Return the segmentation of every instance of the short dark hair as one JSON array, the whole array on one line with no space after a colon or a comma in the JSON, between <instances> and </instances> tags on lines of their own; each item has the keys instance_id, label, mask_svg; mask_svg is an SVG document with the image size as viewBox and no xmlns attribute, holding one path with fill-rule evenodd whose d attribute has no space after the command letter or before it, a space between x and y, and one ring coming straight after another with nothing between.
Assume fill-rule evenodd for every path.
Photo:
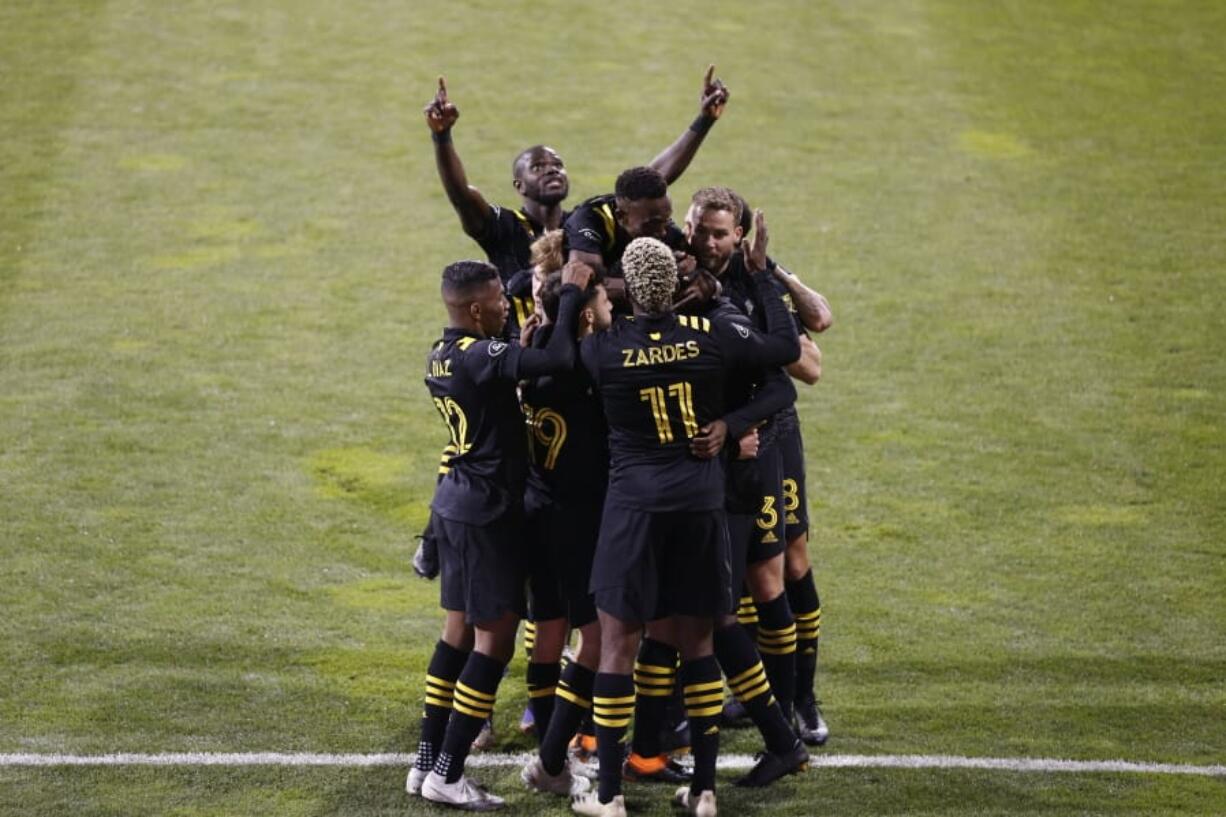
<instances>
[{"instance_id":1,"label":"short dark hair","mask_svg":"<svg viewBox=\"0 0 1226 817\"><path fill-rule=\"evenodd\" d=\"M523 165L525 165L533 153L546 148L547 146L538 144L525 149L518 154L513 161L512 170L512 175L513 179L519 179L521 175Z\"/></svg>"},{"instance_id":2,"label":"short dark hair","mask_svg":"<svg viewBox=\"0 0 1226 817\"><path fill-rule=\"evenodd\" d=\"M661 198L667 195L668 185L666 180L660 172L650 167L642 166L628 169L618 176L615 186L615 194L617 198L632 201Z\"/></svg>"},{"instance_id":3,"label":"short dark hair","mask_svg":"<svg viewBox=\"0 0 1226 817\"><path fill-rule=\"evenodd\" d=\"M557 320L560 302L560 291L563 285L560 272L553 272L546 277L539 288L537 295L542 312L551 323ZM582 306L586 307L597 296L597 286L603 285L603 278L594 277L583 294L584 296Z\"/></svg>"},{"instance_id":4,"label":"short dark hair","mask_svg":"<svg viewBox=\"0 0 1226 817\"><path fill-rule=\"evenodd\" d=\"M486 262L474 260L463 260L451 264L444 268L442 275L442 292L444 296L463 297L471 294L490 280L499 278L499 273L497 268Z\"/></svg>"}]
</instances>

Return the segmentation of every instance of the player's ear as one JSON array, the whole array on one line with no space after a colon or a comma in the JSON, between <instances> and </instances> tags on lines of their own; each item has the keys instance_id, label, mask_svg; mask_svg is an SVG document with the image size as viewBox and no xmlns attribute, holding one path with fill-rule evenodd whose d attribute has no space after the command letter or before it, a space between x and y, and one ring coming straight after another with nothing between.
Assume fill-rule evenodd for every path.
<instances>
[{"instance_id":1,"label":"player's ear","mask_svg":"<svg viewBox=\"0 0 1226 817\"><path fill-rule=\"evenodd\" d=\"M744 235L743 228L738 224L734 229L734 235L738 245L742 239Z\"/></svg>"},{"instance_id":2,"label":"player's ear","mask_svg":"<svg viewBox=\"0 0 1226 817\"><path fill-rule=\"evenodd\" d=\"M595 313L593 308L589 307L585 307L580 311L581 326L594 326L595 320Z\"/></svg>"}]
</instances>

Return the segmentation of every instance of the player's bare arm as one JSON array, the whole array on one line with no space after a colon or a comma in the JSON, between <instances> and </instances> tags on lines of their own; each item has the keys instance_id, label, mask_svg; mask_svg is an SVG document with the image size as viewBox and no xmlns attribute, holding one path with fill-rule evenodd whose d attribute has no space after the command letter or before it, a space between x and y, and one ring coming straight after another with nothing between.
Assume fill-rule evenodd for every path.
<instances>
[{"instance_id":1,"label":"player's bare arm","mask_svg":"<svg viewBox=\"0 0 1226 817\"><path fill-rule=\"evenodd\" d=\"M468 183L465 171L451 138L451 131L459 116L458 108L449 99L444 76L439 76L437 94L423 110L434 144L436 164L445 193L460 219L464 233L477 240L484 234L489 205L479 190Z\"/></svg>"},{"instance_id":2,"label":"player's bare arm","mask_svg":"<svg viewBox=\"0 0 1226 817\"><path fill-rule=\"evenodd\" d=\"M729 90L720 79L714 76L715 68L713 64L708 66L703 82L700 98L700 114L689 127L668 147L651 161L650 166L659 171L670 185L680 177L689 166L710 129L722 115L729 98Z\"/></svg>"},{"instance_id":3,"label":"player's bare arm","mask_svg":"<svg viewBox=\"0 0 1226 817\"><path fill-rule=\"evenodd\" d=\"M833 316L829 303L825 297L802 282L798 276L777 264L773 270L776 279L781 282L790 296L802 323L808 330L819 333L823 332L833 324Z\"/></svg>"},{"instance_id":4,"label":"player's bare arm","mask_svg":"<svg viewBox=\"0 0 1226 817\"><path fill-rule=\"evenodd\" d=\"M819 381L822 371L821 367L822 359L821 350L813 340L806 335L801 334L799 338L801 354L799 359L786 367L787 373L792 377L808 385L814 385Z\"/></svg>"}]
</instances>

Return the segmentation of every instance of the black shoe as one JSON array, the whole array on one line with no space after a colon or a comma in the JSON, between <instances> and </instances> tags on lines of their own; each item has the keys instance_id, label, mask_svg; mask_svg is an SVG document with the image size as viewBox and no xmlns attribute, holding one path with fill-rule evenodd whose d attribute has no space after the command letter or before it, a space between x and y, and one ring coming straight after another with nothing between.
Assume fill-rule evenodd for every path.
<instances>
[{"instance_id":1,"label":"black shoe","mask_svg":"<svg viewBox=\"0 0 1226 817\"><path fill-rule=\"evenodd\" d=\"M803 742L810 746L822 746L827 742L829 735L829 729L824 719L818 702L814 699L803 701L797 701L795 709L796 719L796 731Z\"/></svg>"},{"instance_id":2,"label":"black shoe","mask_svg":"<svg viewBox=\"0 0 1226 817\"><path fill-rule=\"evenodd\" d=\"M422 535L417 537L419 545L412 559L412 568L416 575L423 579L432 580L436 578L440 571L437 540L427 531Z\"/></svg>"},{"instance_id":3,"label":"black shoe","mask_svg":"<svg viewBox=\"0 0 1226 817\"><path fill-rule=\"evenodd\" d=\"M631 752L623 764L622 772L624 780L631 782L681 784L689 783L692 779L692 772L664 754L654 757L645 758L635 753Z\"/></svg>"},{"instance_id":4,"label":"black shoe","mask_svg":"<svg viewBox=\"0 0 1226 817\"><path fill-rule=\"evenodd\" d=\"M735 782L735 785L743 787L764 787L785 776L805 770L810 757L803 743L798 739L792 749L782 754L763 752L759 754L757 762L748 774Z\"/></svg>"},{"instance_id":5,"label":"black shoe","mask_svg":"<svg viewBox=\"0 0 1226 817\"><path fill-rule=\"evenodd\" d=\"M661 735L661 744L664 753L684 754L690 751L691 743L691 733L688 719L684 719L679 723L665 728Z\"/></svg>"}]
</instances>

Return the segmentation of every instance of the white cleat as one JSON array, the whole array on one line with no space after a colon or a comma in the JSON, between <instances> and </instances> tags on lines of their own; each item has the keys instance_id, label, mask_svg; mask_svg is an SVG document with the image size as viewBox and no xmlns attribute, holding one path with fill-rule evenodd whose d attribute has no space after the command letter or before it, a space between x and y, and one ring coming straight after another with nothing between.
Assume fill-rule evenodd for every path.
<instances>
[{"instance_id":1,"label":"white cleat","mask_svg":"<svg viewBox=\"0 0 1226 817\"><path fill-rule=\"evenodd\" d=\"M422 784L421 793L422 797L432 802L450 806L463 810L476 811L490 811L502 808L505 804L504 800L488 792L465 776L453 783L448 784L443 776L431 771Z\"/></svg>"},{"instance_id":2,"label":"white cleat","mask_svg":"<svg viewBox=\"0 0 1226 817\"><path fill-rule=\"evenodd\" d=\"M562 771L556 775L550 775L544 767L538 755L532 759L521 771L520 776L522 780L528 788L538 792L554 794L564 796L572 796L585 793L590 789L591 783L587 778L574 776L568 764L563 766Z\"/></svg>"},{"instance_id":3,"label":"white cleat","mask_svg":"<svg viewBox=\"0 0 1226 817\"><path fill-rule=\"evenodd\" d=\"M417 796L421 794L422 787L429 771L419 769L415 766L410 769L407 777L405 787L406 792L411 796Z\"/></svg>"},{"instance_id":4,"label":"white cleat","mask_svg":"<svg viewBox=\"0 0 1226 817\"><path fill-rule=\"evenodd\" d=\"M577 814L589 817L626 817L627 814L623 795L617 795L607 804L600 803L597 792L593 790L581 795L574 797L571 804L572 810Z\"/></svg>"},{"instance_id":5,"label":"white cleat","mask_svg":"<svg viewBox=\"0 0 1226 817\"><path fill-rule=\"evenodd\" d=\"M692 795L689 786L683 786L676 791L673 801L676 805L684 809L687 813L701 817L716 817L717 813L715 792L711 790L705 790L696 796Z\"/></svg>"}]
</instances>

